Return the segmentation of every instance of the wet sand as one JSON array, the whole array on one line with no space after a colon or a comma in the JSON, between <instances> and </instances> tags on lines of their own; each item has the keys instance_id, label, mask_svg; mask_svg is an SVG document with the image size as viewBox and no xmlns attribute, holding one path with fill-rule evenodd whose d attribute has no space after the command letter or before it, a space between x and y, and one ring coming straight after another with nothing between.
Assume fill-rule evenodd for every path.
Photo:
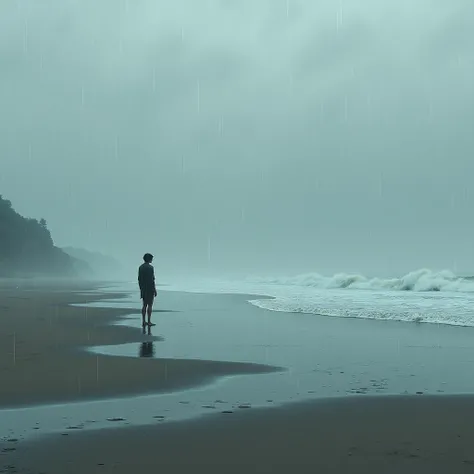
<instances>
[{"instance_id":1,"label":"wet sand","mask_svg":"<svg viewBox=\"0 0 474 474\"><path fill-rule=\"evenodd\" d=\"M28 280L16 282L0 281L0 317L2 328L0 335L0 408L11 407L41 403L61 402L121 396L173 390L199 385L213 380L217 377L236 374L263 373L274 370L263 365L200 360L142 359L91 354L80 348L97 345L111 345L143 341L142 330L125 326L110 325L116 320L137 310L138 302L129 306L134 309L93 308L75 307L70 303L79 304L124 296L119 293L89 293L106 284L81 282L37 282Z\"/></svg>"},{"instance_id":2,"label":"wet sand","mask_svg":"<svg viewBox=\"0 0 474 474\"><path fill-rule=\"evenodd\" d=\"M86 433L75 431L55 434L36 442L6 441L1 445L4 450L1 463L11 468L5 472L62 474L103 473L123 474L135 471L177 473L199 472L216 473L287 473L294 468L298 472L385 474L453 474L474 472L474 452L471 445L474 435L474 397L461 397L398 396L394 397L350 397L265 409L237 409L232 413L221 413L192 421L166 424L151 427L115 429Z\"/></svg>"},{"instance_id":3,"label":"wet sand","mask_svg":"<svg viewBox=\"0 0 474 474\"><path fill-rule=\"evenodd\" d=\"M215 404L207 415L187 421L172 421L159 396L146 401L132 399L127 411L116 410L119 418L108 420L115 428L88 430L89 414L72 405L66 409L79 412L81 418L76 427L67 424L50 434L27 413L11 411L6 418L13 429L23 416L24 432L5 437L0 443L0 471L26 473L127 473L136 469L182 473L201 467L208 472L259 472L285 473L296 467L297 472L346 473L474 473L474 452L471 447L474 436L474 397L448 395L456 393L474 393L474 380L470 375L474 367L474 329L457 328L273 313L249 305L244 296L161 293L159 301L161 313L155 314L162 339L157 341L160 359L144 359L127 353L129 342L133 351L144 341L140 328L109 324L131 312L126 308L115 309L72 307L67 304L112 298L110 294L85 295L66 287L58 291L44 288L2 289L0 300L3 328L0 344L2 382L0 400L4 407L59 400L77 400L178 389L202 383L224 374L270 372L264 376L229 379L217 387L208 387L197 394L191 390L177 394L176 409L211 403L224 396L228 405ZM81 352L79 346L93 346L111 350L114 356ZM147 425L133 426L135 413L146 408ZM257 408L259 397L276 406L272 408ZM286 367L288 371L271 374L272 366ZM320 399L296 404L288 402L311 397ZM12 334L17 338L17 349L13 355Z\"/></svg>"}]
</instances>

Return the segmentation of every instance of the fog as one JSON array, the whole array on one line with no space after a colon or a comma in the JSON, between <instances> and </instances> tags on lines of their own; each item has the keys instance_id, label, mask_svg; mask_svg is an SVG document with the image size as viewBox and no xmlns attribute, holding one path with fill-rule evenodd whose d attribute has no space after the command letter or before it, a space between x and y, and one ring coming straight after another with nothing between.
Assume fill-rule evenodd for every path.
<instances>
[{"instance_id":1,"label":"fog","mask_svg":"<svg viewBox=\"0 0 474 474\"><path fill-rule=\"evenodd\" d=\"M251 274L314 272L329 274L340 271L385 276L426 267L468 273L474 270L474 223L472 218L474 159L474 1L470 0L342 0L218 0L2 0L0 4L0 191L23 215L46 219L56 244L103 252L126 262L139 262L144 251L155 254L155 265L161 272Z\"/></svg>"}]
</instances>

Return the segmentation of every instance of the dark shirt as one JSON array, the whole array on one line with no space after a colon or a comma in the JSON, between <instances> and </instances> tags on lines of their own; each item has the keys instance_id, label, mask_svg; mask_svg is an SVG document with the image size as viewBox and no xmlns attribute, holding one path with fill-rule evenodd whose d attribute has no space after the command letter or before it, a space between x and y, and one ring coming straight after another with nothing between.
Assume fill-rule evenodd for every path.
<instances>
[{"instance_id":1,"label":"dark shirt","mask_svg":"<svg viewBox=\"0 0 474 474\"><path fill-rule=\"evenodd\" d=\"M156 290L155 282L154 269L152 265L148 263L144 263L139 267L138 274L138 279L139 287L142 292L155 292Z\"/></svg>"}]
</instances>

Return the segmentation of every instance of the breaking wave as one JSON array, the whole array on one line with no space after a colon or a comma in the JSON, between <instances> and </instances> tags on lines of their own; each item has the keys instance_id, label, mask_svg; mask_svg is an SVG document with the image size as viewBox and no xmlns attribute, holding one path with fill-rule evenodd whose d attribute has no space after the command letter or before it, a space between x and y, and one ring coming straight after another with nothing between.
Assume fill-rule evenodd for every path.
<instances>
[{"instance_id":1,"label":"breaking wave","mask_svg":"<svg viewBox=\"0 0 474 474\"><path fill-rule=\"evenodd\" d=\"M438 324L474 327L474 277L458 277L451 271L434 271L426 269L421 269L409 273L399 278L370 278L359 275L342 274L326 277L316 273L282 278L249 278L239 281L205 280L182 282L175 285L175 290L211 293L235 293L247 295L260 295L264 298L256 296L249 301L252 305L271 311L293 313L301 313L340 318L353 318Z\"/></svg>"},{"instance_id":2,"label":"breaking wave","mask_svg":"<svg viewBox=\"0 0 474 474\"><path fill-rule=\"evenodd\" d=\"M252 281L256 283L270 284L286 286L290 286L309 287L323 289L349 289L370 290L431 292L436 291L461 292L474 292L474 280L470 277L459 277L449 270L435 271L427 269L421 269L409 273L399 278L391 278L387 279L379 278L369 278L362 275L340 273L330 277L326 277L316 273L305 274L292 277L274 278L253 278Z\"/></svg>"}]
</instances>

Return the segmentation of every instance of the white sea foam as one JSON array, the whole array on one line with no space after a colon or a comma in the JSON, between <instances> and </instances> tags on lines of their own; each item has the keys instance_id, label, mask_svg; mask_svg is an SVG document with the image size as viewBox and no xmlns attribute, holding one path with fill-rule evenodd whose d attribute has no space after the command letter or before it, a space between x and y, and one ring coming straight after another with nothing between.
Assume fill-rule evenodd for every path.
<instances>
[{"instance_id":1,"label":"white sea foam","mask_svg":"<svg viewBox=\"0 0 474 474\"><path fill-rule=\"evenodd\" d=\"M384 279L342 274L326 277L315 273L292 277L266 278L249 278L243 281L204 280L174 284L170 289L212 293L235 293L268 296L273 298L254 298L249 301L254 305L268 310L347 318L356 318L442 324L465 326L474 326L474 281L456 276L450 271L434 271L424 269L408 273L400 278Z\"/></svg>"}]
</instances>

